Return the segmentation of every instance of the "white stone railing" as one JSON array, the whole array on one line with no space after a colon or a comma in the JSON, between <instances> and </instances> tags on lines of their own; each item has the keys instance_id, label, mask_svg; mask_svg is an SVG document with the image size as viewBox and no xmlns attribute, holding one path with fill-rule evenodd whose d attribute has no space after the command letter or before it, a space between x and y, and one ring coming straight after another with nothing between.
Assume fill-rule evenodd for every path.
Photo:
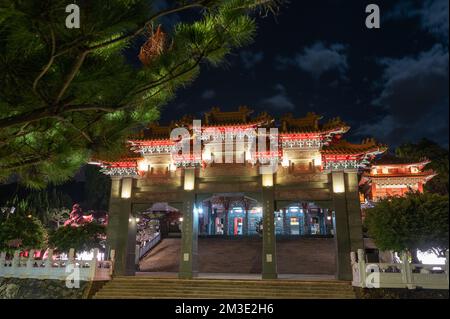
<instances>
[{"instance_id":1,"label":"white stone railing","mask_svg":"<svg viewBox=\"0 0 450 319\"><path fill-rule=\"evenodd\" d=\"M70 249L67 260L57 260L53 258L53 249L48 249L48 258L44 259L34 259L34 250L29 251L28 257L20 257L20 251L15 252L12 259L6 259L6 253L0 253L0 277L11 278L53 279L56 280L66 280L70 278L81 281L91 281L110 280L112 275L114 262L114 250L111 251L111 259L107 261L98 260L99 249L95 249L91 260L78 260L75 258L74 249Z\"/></svg>"},{"instance_id":2,"label":"white stone railing","mask_svg":"<svg viewBox=\"0 0 450 319\"><path fill-rule=\"evenodd\" d=\"M446 261L445 265L435 265L411 264L407 254L402 254L402 263L366 263L365 258L364 250L359 249L357 253L351 252L351 261L353 276L352 285L356 287L369 288L403 288L414 289L418 288L431 289L449 289L449 254L447 250L446 255Z\"/></svg>"}]
</instances>

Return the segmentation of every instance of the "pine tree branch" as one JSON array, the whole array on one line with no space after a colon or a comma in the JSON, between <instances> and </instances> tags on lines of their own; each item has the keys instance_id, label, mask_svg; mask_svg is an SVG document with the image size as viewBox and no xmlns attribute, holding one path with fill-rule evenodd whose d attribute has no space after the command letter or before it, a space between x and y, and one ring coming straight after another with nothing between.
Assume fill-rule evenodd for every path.
<instances>
[{"instance_id":1,"label":"pine tree branch","mask_svg":"<svg viewBox=\"0 0 450 319\"><path fill-rule=\"evenodd\" d=\"M51 39L52 46L51 51L51 55L49 60L47 64L46 64L41 72L36 78L33 83L33 90L36 94L42 98L43 98L41 94L37 91L37 86L39 82L42 78L49 70L55 59L56 44L56 40L54 32L52 25L50 25Z\"/></svg>"},{"instance_id":2,"label":"pine tree branch","mask_svg":"<svg viewBox=\"0 0 450 319\"><path fill-rule=\"evenodd\" d=\"M79 54L79 55L76 60L74 65L73 65L72 69L66 78L55 101L56 106L60 101L73 80L81 67L86 57L87 57L88 51L87 52L86 50Z\"/></svg>"},{"instance_id":3,"label":"pine tree branch","mask_svg":"<svg viewBox=\"0 0 450 319\"><path fill-rule=\"evenodd\" d=\"M118 42L131 39L139 35L144 32L150 23L159 18L163 17L167 15L194 8L200 8L205 6L210 0L199 0L193 3L184 5L177 7L164 10L157 13L148 19L144 26L130 33L121 36L111 40L106 41L88 48L89 52L91 52L98 49L103 48Z\"/></svg>"}]
</instances>

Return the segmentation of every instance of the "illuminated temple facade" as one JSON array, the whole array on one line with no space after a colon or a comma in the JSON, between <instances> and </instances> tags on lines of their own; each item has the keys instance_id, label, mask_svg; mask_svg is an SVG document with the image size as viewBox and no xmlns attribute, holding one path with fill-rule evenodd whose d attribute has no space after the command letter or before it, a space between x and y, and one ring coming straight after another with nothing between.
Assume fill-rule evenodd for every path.
<instances>
[{"instance_id":1,"label":"illuminated temple facade","mask_svg":"<svg viewBox=\"0 0 450 319\"><path fill-rule=\"evenodd\" d=\"M349 126L337 118L326 121L314 113L308 113L303 119L288 115L276 120L266 113L255 115L246 107L240 107L236 112L223 112L216 107L205 114L201 124L201 132L195 131L192 118L186 117L166 127L153 124L136 136L129 139L126 156L116 161L96 161L112 179L108 232L108 246L116 251L116 274L135 274L136 215L157 203L165 203L179 210L182 215L182 233L179 277L184 278L193 278L197 271L197 236L262 236L262 278L267 279L277 278L276 254L276 236L334 236L336 244L336 278L351 280L350 252L364 247L362 229L359 187L360 179L358 174L369 168L372 161L388 149L370 138L359 144L352 144L343 139L343 135L349 131ZM251 153L248 146L239 150L225 146L232 140L226 138L226 132L233 134L246 129L253 129L262 134L257 128L278 128L279 133L275 141L266 138L279 146L278 150ZM214 142L201 141L201 155L181 155L172 151L177 141L170 138L173 128L186 128L192 141L200 133L212 131L216 134ZM271 173L260 169L264 162L275 163L276 170ZM231 152L235 160L228 164L224 157ZM384 175L372 172L364 178L377 178ZM223 148L213 144L220 142L224 142ZM383 195L375 188L374 196Z\"/></svg>"}]
</instances>

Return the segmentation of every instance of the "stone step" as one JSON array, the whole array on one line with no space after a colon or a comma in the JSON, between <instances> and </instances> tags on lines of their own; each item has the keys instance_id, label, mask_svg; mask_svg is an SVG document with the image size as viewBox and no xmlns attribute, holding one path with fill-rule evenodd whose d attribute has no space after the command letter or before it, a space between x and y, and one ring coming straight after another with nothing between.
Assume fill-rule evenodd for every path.
<instances>
[{"instance_id":1,"label":"stone step","mask_svg":"<svg viewBox=\"0 0 450 319\"><path fill-rule=\"evenodd\" d=\"M262 291L280 291L280 290L293 292L298 291L347 291L351 291L351 287L342 287L336 288L311 286L311 287L300 286L294 287L266 286L249 286L233 285L234 286L209 285L211 286L205 285L200 286L196 285L133 285L126 284L122 285L113 283L114 284L107 284L102 288L107 289L140 290L148 290L169 289L190 290L194 289L211 290L235 290L236 288L249 290Z\"/></svg>"},{"instance_id":2,"label":"stone step","mask_svg":"<svg viewBox=\"0 0 450 319\"><path fill-rule=\"evenodd\" d=\"M248 291L256 293L272 293L276 292L293 293L339 293L354 292L350 289L346 290L320 289L294 289L290 290L286 289L260 289L256 288L236 287L232 288L214 287L154 287L149 288L145 287L134 288L126 287L116 287L118 286L111 287L106 287L102 288L105 290L112 291L137 291L141 292L154 291L191 291L205 291L213 293L222 291L225 292L231 291L242 290Z\"/></svg>"},{"instance_id":3,"label":"stone step","mask_svg":"<svg viewBox=\"0 0 450 319\"><path fill-rule=\"evenodd\" d=\"M299 296L290 298L284 297L248 297L244 298L240 297L222 296L212 298L211 296L192 296L188 297L182 296L156 296L152 297L130 296L100 296L93 299L134 299L132 300L139 299L197 299L234 299L239 300L244 299L248 300L255 299L280 299L284 300L289 299L309 299L313 300L322 299L355 299L354 295L351 297L331 296L327 297L305 296Z\"/></svg>"},{"instance_id":4,"label":"stone step","mask_svg":"<svg viewBox=\"0 0 450 319\"><path fill-rule=\"evenodd\" d=\"M240 292L224 294L224 293L213 294L209 293L194 292L190 293L170 292L156 292L153 294L147 293L147 294L132 292L110 292L106 291L97 294L94 299L111 298L115 298L119 299L124 298L162 298L185 299L197 298L214 299L301 299L305 298L320 299L354 299L355 297L353 294L329 293L320 294L316 293L280 294L253 294L251 293L247 294Z\"/></svg>"},{"instance_id":5,"label":"stone step","mask_svg":"<svg viewBox=\"0 0 450 319\"><path fill-rule=\"evenodd\" d=\"M135 288L108 287L104 287L101 291L116 292L126 292L149 293L151 294L160 292L164 292L189 293L192 291L196 292L197 291L212 293L227 293L231 292L235 293L239 293L243 291L242 287L238 287L225 289L219 287L201 288L186 287L181 289L176 287L160 287L157 289L147 289L139 287ZM291 290L259 289L245 289L245 292L256 294L287 294L310 293L317 293L321 294L334 293L353 293L353 290L323 290L319 289L303 290Z\"/></svg>"},{"instance_id":6,"label":"stone step","mask_svg":"<svg viewBox=\"0 0 450 319\"><path fill-rule=\"evenodd\" d=\"M95 298L118 299L164 298L177 299L184 298L191 299L256 299L260 298L269 299L273 298L294 299L344 299L355 298L355 295L349 282L331 281L325 281L321 282L315 281L278 281L272 280L268 281L234 280L220 280L200 279L190 280L151 278L121 277L115 277L113 280L105 284L101 290L95 296Z\"/></svg>"},{"instance_id":7,"label":"stone step","mask_svg":"<svg viewBox=\"0 0 450 319\"><path fill-rule=\"evenodd\" d=\"M279 280L275 281L271 280L259 280L255 281L245 280L226 280L204 279L187 280L177 279L161 279L143 278L130 280L125 278L114 278L112 283L136 285L137 284L162 284L166 285L170 284L183 285L183 284L197 286L206 285L210 286L214 284L222 286L230 285L253 286L259 286L290 287L312 286L337 288L340 287L349 287L351 286L349 282L335 281L291 281Z\"/></svg>"}]
</instances>

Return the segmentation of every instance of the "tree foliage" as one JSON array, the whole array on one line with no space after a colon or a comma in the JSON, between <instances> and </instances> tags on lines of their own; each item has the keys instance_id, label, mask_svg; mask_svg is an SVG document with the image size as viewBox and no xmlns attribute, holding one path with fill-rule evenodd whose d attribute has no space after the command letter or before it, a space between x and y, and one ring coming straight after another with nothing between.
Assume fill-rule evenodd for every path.
<instances>
[{"instance_id":1,"label":"tree foliage","mask_svg":"<svg viewBox=\"0 0 450 319\"><path fill-rule=\"evenodd\" d=\"M374 239L375 243L379 249L386 250L392 250L398 252L406 251L415 252L416 250L427 251L431 250L441 257L449 246L449 207L448 196L429 193L410 192L405 197L387 197L378 202L374 208L370 208L366 212L365 225L367 228L369 236Z\"/></svg>"},{"instance_id":2,"label":"tree foliage","mask_svg":"<svg viewBox=\"0 0 450 319\"><path fill-rule=\"evenodd\" d=\"M11 251L17 248L26 249L39 249L44 247L47 239L47 233L41 221L35 217L29 216L24 216L19 214L10 215L8 219L0 221L0 251ZM11 241L17 243L18 247L12 247Z\"/></svg>"},{"instance_id":3,"label":"tree foliage","mask_svg":"<svg viewBox=\"0 0 450 319\"><path fill-rule=\"evenodd\" d=\"M134 129L158 117L160 108L174 96L176 90L191 83L199 73L201 64L219 65L230 52L251 42L256 30L254 15L277 10L280 0L197 0L169 1L170 7L156 12L154 0L126 0L84 1L77 4L81 7L81 29L67 29L65 7L74 1L66 0L42 1L16 0L0 0L0 181L13 175L29 187L42 187L51 182L60 183L68 178L91 157L113 158L120 155L123 140ZM130 64L130 55L138 55L132 49L145 41L159 23L166 32L168 46L147 66ZM185 12L192 13L187 18L174 25L164 24L164 16Z\"/></svg>"},{"instance_id":4,"label":"tree foliage","mask_svg":"<svg viewBox=\"0 0 450 319\"><path fill-rule=\"evenodd\" d=\"M101 173L98 167L91 165L87 165L85 168L85 184L84 188L85 192L85 201L82 206L88 208L92 210L108 210L109 199L110 195L111 179L107 176Z\"/></svg>"},{"instance_id":5,"label":"tree foliage","mask_svg":"<svg viewBox=\"0 0 450 319\"><path fill-rule=\"evenodd\" d=\"M444 195L449 193L449 163L448 150L433 142L427 139L423 139L417 143L407 143L400 146L396 149L396 155L399 157L414 161L419 161L425 158L430 160L432 162L425 167L433 170L438 174L424 186L427 191Z\"/></svg>"},{"instance_id":6,"label":"tree foliage","mask_svg":"<svg viewBox=\"0 0 450 319\"><path fill-rule=\"evenodd\" d=\"M60 252L68 253L71 248L74 248L76 252L87 251L96 248L101 248L101 244L105 237L106 233L105 227L94 222L74 227L70 226L62 227L50 232L48 241L50 247L56 249Z\"/></svg>"},{"instance_id":7,"label":"tree foliage","mask_svg":"<svg viewBox=\"0 0 450 319\"><path fill-rule=\"evenodd\" d=\"M11 207L15 207L15 213L23 216L31 215L37 218L47 227L51 227L50 222L55 222L55 214L63 213L72 206L72 200L70 196L53 186L50 186L42 190L32 190L22 189L6 202L6 206Z\"/></svg>"}]
</instances>

